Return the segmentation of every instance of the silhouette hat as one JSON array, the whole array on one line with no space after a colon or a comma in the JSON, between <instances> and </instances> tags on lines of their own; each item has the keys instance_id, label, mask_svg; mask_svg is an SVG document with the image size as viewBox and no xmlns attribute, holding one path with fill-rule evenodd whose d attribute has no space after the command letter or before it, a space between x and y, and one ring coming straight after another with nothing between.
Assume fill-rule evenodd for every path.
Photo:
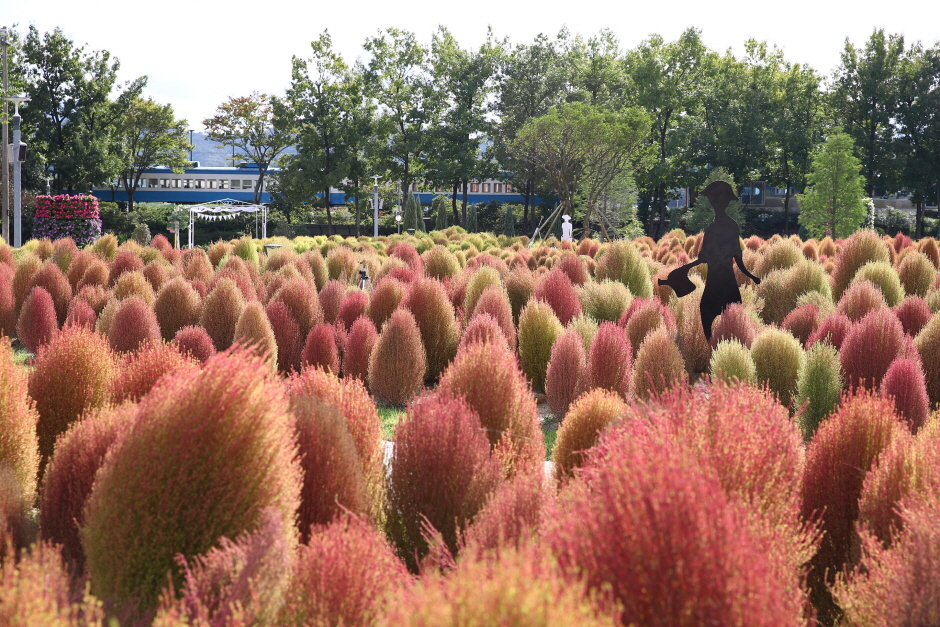
<instances>
[{"instance_id":1,"label":"silhouette hat","mask_svg":"<svg viewBox=\"0 0 940 627\"><path fill-rule=\"evenodd\" d=\"M707 198L715 210L725 210L731 201L738 199L730 184L724 181L719 180L711 183L699 193Z\"/></svg>"}]
</instances>

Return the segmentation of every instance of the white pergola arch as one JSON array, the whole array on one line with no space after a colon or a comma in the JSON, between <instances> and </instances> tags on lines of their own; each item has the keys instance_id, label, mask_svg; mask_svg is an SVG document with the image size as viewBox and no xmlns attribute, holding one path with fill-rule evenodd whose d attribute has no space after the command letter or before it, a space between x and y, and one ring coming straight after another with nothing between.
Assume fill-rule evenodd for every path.
<instances>
[{"instance_id":1,"label":"white pergola arch","mask_svg":"<svg viewBox=\"0 0 940 627\"><path fill-rule=\"evenodd\" d=\"M260 213L261 223L261 239L266 238L267 214L267 205L249 203L231 199L224 199L216 201L189 206L189 226L188 233L190 250L194 245L194 226L196 217L210 221L228 219L244 213L251 213L256 215L256 221Z\"/></svg>"}]
</instances>

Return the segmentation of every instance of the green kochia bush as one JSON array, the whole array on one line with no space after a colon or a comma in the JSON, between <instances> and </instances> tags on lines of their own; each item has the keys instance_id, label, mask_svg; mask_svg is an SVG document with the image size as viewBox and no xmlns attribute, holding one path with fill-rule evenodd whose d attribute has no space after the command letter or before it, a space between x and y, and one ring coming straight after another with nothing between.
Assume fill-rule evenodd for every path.
<instances>
[{"instance_id":1,"label":"green kochia bush","mask_svg":"<svg viewBox=\"0 0 940 627\"><path fill-rule=\"evenodd\" d=\"M758 383L769 386L783 405L789 407L796 389L799 372L803 359L803 351L799 342L789 332L773 327L766 327L756 338L751 348L751 355L755 363Z\"/></svg>"},{"instance_id":2,"label":"green kochia bush","mask_svg":"<svg viewBox=\"0 0 940 627\"><path fill-rule=\"evenodd\" d=\"M533 390L543 391L547 368L553 344L562 333L564 329L550 306L546 303L533 299L522 311L519 318L518 334L519 356L523 371L532 383Z\"/></svg>"},{"instance_id":3,"label":"green kochia bush","mask_svg":"<svg viewBox=\"0 0 940 627\"><path fill-rule=\"evenodd\" d=\"M383 328L370 357L368 372L368 379L371 391L378 400L394 405L405 405L421 388L425 379L427 364L420 331L414 317L408 309L400 308L394 312Z\"/></svg>"},{"instance_id":4,"label":"green kochia bush","mask_svg":"<svg viewBox=\"0 0 940 627\"><path fill-rule=\"evenodd\" d=\"M735 380L755 384L757 380L756 367L749 351L745 345L735 339L727 339L718 343L712 354L710 364L710 371L713 379L730 383Z\"/></svg>"},{"instance_id":5,"label":"green kochia bush","mask_svg":"<svg viewBox=\"0 0 940 627\"><path fill-rule=\"evenodd\" d=\"M181 588L181 575L175 567L177 554L189 558L205 553L222 537L235 538L260 526L264 509L273 507L284 522L285 541L292 546L297 535L292 522L299 503L301 476L293 434L293 427L282 386L270 376L270 369L261 359L241 350L218 354L209 359L195 377L172 377L159 386L141 404L136 422L118 446L107 457L96 478L85 510L86 522L81 534L94 593L110 602L113 609L146 618L156 607L159 593L171 573L175 589Z\"/></svg>"},{"instance_id":6,"label":"green kochia bush","mask_svg":"<svg viewBox=\"0 0 940 627\"><path fill-rule=\"evenodd\" d=\"M595 271L595 280L600 281L610 279L619 281L628 287L633 296L647 298L653 295L653 286L649 271L636 246L631 241L619 240L610 244L600 254Z\"/></svg>"},{"instance_id":7,"label":"green kochia bush","mask_svg":"<svg viewBox=\"0 0 940 627\"><path fill-rule=\"evenodd\" d=\"M843 386L842 370L837 349L827 342L816 342L808 349L799 371L794 405L799 408L806 404L800 416L800 425L806 440L810 440L825 417L838 406Z\"/></svg>"}]
</instances>

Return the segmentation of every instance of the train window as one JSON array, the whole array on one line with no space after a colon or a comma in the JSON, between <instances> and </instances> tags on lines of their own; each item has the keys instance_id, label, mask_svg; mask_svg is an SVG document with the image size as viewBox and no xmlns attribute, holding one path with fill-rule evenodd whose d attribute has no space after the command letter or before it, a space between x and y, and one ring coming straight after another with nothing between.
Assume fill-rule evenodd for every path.
<instances>
[{"instance_id":1,"label":"train window","mask_svg":"<svg viewBox=\"0 0 940 627\"><path fill-rule=\"evenodd\" d=\"M161 188L168 188L169 186L169 179L161 179Z\"/></svg>"},{"instance_id":2,"label":"train window","mask_svg":"<svg viewBox=\"0 0 940 627\"><path fill-rule=\"evenodd\" d=\"M158 184L158 179L149 179L148 187L154 188L158 187L159 183Z\"/></svg>"},{"instance_id":3,"label":"train window","mask_svg":"<svg viewBox=\"0 0 940 627\"><path fill-rule=\"evenodd\" d=\"M239 180L232 180L230 181L231 187L231 189L240 189L241 185L241 181Z\"/></svg>"},{"instance_id":4,"label":"train window","mask_svg":"<svg viewBox=\"0 0 940 627\"><path fill-rule=\"evenodd\" d=\"M485 192L490 192L490 184L488 183L483 183L482 186L483 187L482 191Z\"/></svg>"},{"instance_id":5,"label":"train window","mask_svg":"<svg viewBox=\"0 0 940 627\"><path fill-rule=\"evenodd\" d=\"M182 186L183 188L188 189L193 187L193 183L192 179L185 179Z\"/></svg>"},{"instance_id":6,"label":"train window","mask_svg":"<svg viewBox=\"0 0 940 627\"><path fill-rule=\"evenodd\" d=\"M217 189L218 187L218 180L214 179L210 179L208 182L209 184L209 188L212 189Z\"/></svg>"},{"instance_id":7,"label":"train window","mask_svg":"<svg viewBox=\"0 0 940 627\"><path fill-rule=\"evenodd\" d=\"M479 184L477 183L471 183L470 186L470 192L474 193L478 193L479 191Z\"/></svg>"},{"instance_id":8,"label":"train window","mask_svg":"<svg viewBox=\"0 0 940 627\"><path fill-rule=\"evenodd\" d=\"M502 193L502 184L500 183L494 183L493 185L493 189L494 193Z\"/></svg>"},{"instance_id":9,"label":"train window","mask_svg":"<svg viewBox=\"0 0 940 627\"><path fill-rule=\"evenodd\" d=\"M251 189L253 188L252 181L248 180L242 180L242 189Z\"/></svg>"},{"instance_id":10,"label":"train window","mask_svg":"<svg viewBox=\"0 0 940 627\"><path fill-rule=\"evenodd\" d=\"M510 184L506 184L506 193L512 193L513 191L513 186Z\"/></svg>"},{"instance_id":11,"label":"train window","mask_svg":"<svg viewBox=\"0 0 940 627\"><path fill-rule=\"evenodd\" d=\"M196 179L197 180L194 180L196 189L204 189L205 181L206 180L200 179Z\"/></svg>"},{"instance_id":12,"label":"train window","mask_svg":"<svg viewBox=\"0 0 940 627\"><path fill-rule=\"evenodd\" d=\"M224 179L219 181L219 188L222 189L229 189L229 180Z\"/></svg>"},{"instance_id":13,"label":"train window","mask_svg":"<svg viewBox=\"0 0 940 627\"><path fill-rule=\"evenodd\" d=\"M172 187L175 188L179 188L181 183L182 182L178 179L173 179L172 182Z\"/></svg>"}]
</instances>

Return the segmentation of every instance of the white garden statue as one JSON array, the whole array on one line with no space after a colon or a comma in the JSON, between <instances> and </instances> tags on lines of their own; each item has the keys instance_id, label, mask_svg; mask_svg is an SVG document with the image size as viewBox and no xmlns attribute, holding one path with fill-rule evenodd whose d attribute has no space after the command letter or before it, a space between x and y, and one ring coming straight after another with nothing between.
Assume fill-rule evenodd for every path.
<instances>
[{"instance_id":1,"label":"white garden statue","mask_svg":"<svg viewBox=\"0 0 940 627\"><path fill-rule=\"evenodd\" d=\"M572 225L570 221L570 216L566 214L562 216L563 220L562 229L562 241L572 241Z\"/></svg>"}]
</instances>

